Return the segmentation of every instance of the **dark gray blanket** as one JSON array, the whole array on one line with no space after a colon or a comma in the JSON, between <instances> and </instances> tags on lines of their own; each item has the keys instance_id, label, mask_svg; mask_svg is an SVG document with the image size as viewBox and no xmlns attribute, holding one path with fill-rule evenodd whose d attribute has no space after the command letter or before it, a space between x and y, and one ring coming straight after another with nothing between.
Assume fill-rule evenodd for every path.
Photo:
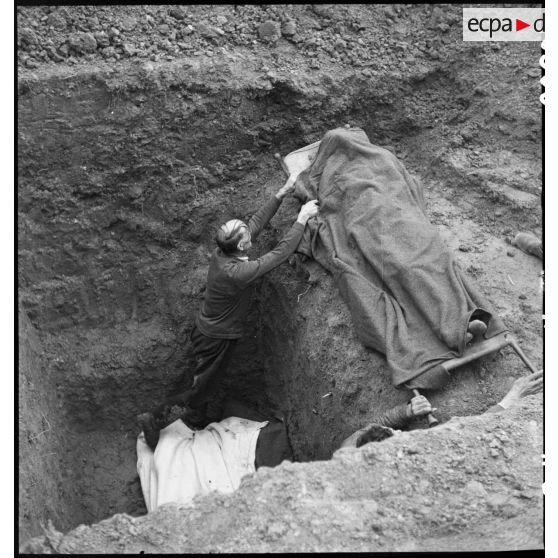
<instances>
[{"instance_id":1,"label":"dark gray blanket","mask_svg":"<svg viewBox=\"0 0 558 558\"><path fill-rule=\"evenodd\" d=\"M340 128L327 133L322 140L317 157L310 168L298 177L296 195L304 201L317 198L320 203L320 215L309 224L298 250L312 257L333 274L341 294L350 309L357 333L363 344L384 354L391 370L393 384L397 387L412 380L413 387L432 388L439 387L448 377L439 364L444 361L462 355L465 348L467 325L472 316L488 323L487 338L505 330L503 323L495 314L486 300L463 274L438 232L425 215L423 194L421 188L392 153L371 143L363 130Z\"/></svg>"}]
</instances>

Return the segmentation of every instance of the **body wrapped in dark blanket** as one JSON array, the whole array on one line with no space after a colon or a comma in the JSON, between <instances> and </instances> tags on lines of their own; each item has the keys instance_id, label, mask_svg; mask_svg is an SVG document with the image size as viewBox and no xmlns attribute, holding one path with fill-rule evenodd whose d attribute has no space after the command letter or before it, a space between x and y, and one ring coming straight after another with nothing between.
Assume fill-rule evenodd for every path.
<instances>
[{"instance_id":1,"label":"body wrapped in dark blanket","mask_svg":"<svg viewBox=\"0 0 558 558\"><path fill-rule=\"evenodd\" d=\"M496 316L489 303L460 269L436 228L427 218L421 186L390 151L372 144L363 130L356 128L339 128L329 132L324 136L313 164L298 176L295 194L303 201L319 199L321 213L307 227L298 251L315 259L333 275L341 295L349 307L358 336L364 345L385 354L395 387L438 388L446 382L448 374L440 365L445 361L462 355L466 347L466 334L469 321L474 318L484 321L489 326L483 337L489 338L506 330L503 322Z\"/></svg>"}]
</instances>

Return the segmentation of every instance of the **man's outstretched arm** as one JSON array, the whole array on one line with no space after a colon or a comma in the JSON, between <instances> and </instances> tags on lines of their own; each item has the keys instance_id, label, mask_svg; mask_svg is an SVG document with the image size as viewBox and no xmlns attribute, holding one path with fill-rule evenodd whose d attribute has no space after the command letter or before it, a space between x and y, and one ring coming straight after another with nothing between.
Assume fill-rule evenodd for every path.
<instances>
[{"instance_id":1,"label":"man's outstretched arm","mask_svg":"<svg viewBox=\"0 0 558 558\"><path fill-rule=\"evenodd\" d=\"M291 175L287 181L265 205L261 209L256 212L248 222L248 228L253 239L255 239L275 214L279 207L284 197L293 191L297 175Z\"/></svg>"},{"instance_id":2,"label":"man's outstretched arm","mask_svg":"<svg viewBox=\"0 0 558 558\"><path fill-rule=\"evenodd\" d=\"M297 220L274 249L258 259L244 262L237 264L236 269L232 278L239 287L243 288L287 260L290 255L295 251L302 237L307 221L318 214L317 200L311 200L301 207Z\"/></svg>"}]
</instances>

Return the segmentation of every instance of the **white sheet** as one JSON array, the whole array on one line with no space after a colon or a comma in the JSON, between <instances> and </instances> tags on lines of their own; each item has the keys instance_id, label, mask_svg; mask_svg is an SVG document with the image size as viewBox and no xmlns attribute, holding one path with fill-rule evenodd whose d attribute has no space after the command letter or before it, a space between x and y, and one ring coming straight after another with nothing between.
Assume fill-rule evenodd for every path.
<instances>
[{"instance_id":1,"label":"white sheet","mask_svg":"<svg viewBox=\"0 0 558 558\"><path fill-rule=\"evenodd\" d=\"M137 438L137 468L148 513L155 510L160 505L171 502L190 503L195 496L208 493L215 490L224 493L230 493L237 489L242 478L246 475L255 472L255 451L259 430L269 423L258 422L232 417L217 423L212 423L202 430L193 431L179 419L174 422L161 431L158 444L154 453L146 444L143 432Z\"/></svg>"}]
</instances>

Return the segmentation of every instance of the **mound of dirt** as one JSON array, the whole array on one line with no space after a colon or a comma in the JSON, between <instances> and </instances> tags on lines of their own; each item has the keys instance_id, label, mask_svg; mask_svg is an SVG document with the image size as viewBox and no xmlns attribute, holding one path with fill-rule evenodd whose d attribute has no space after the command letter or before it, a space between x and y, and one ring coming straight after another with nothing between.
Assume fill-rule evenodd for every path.
<instances>
[{"instance_id":1,"label":"mound of dirt","mask_svg":"<svg viewBox=\"0 0 558 558\"><path fill-rule=\"evenodd\" d=\"M466 454L454 429L409 434L373 450L338 455L330 462L282 466L247 479L244 491L229 498L212 497L197 511L172 508L131 520L145 512L135 467L137 429L133 419L187 379L190 354L186 340L203 293L214 228L231 217L248 218L285 180L273 157L320 139L327 130L348 123L364 128L372 142L392 150L424 186L428 214L465 271L475 279L535 365L542 365L540 261L512 247L509 242L520 229L541 235L541 108L539 103L540 46L534 43L465 43L461 41L461 6L371 5L18 7L18 264L20 294L20 540L46 532L53 547L60 545L60 532L118 515L92 528L78 527L60 548L202 549L202 534L223 525L225 539L204 550L232 548L244 532L245 549L404 549L418 535L425 547L467 545L466 533L479 549L490 524L513 537L519 511L533 523L533 536L515 546L539 545L540 498L515 495L496 465L520 476L528 494L539 480L541 451L523 445L524 455L505 456L506 442L491 448L489 438L485 468L451 478L449 468L433 462L441 450L449 460ZM410 394L392 389L382 356L361 346L331 277L314 263L297 256L266 276L256 288L246 334L238 346L224 390L260 409L276 409L285 415L297 462L329 459L343 438ZM462 368L442 391L429 394L440 418L480 414L504 395L516 377L525 373L522 363L508 350ZM294 221L299 204L288 198L258 241L255 255L270 250ZM367 455L383 455L393 471L400 466L399 487L386 477L386 489L372 484ZM389 456L413 440L433 440L430 454L411 454L403 466ZM447 423L459 425L461 436L470 441L488 432L486 418ZM288 503L274 502L261 488L283 485ZM427 463L448 487L442 496L434 476L417 485ZM303 501L304 531L285 519ZM365 521L386 508L385 522L375 532ZM434 495L447 499L446 516L435 516ZM336 495L351 484L364 494L352 500ZM514 434L512 418L489 419ZM431 515L441 522L420 533L419 525ZM501 509L493 493L501 489L511 498ZM415 494L417 506L407 513L405 494ZM540 407L524 411L540 424ZM398 525L397 515L408 519L408 528ZM521 445L525 424L516 424ZM370 500L361 518L356 510Z\"/></svg>"},{"instance_id":2,"label":"mound of dirt","mask_svg":"<svg viewBox=\"0 0 558 558\"><path fill-rule=\"evenodd\" d=\"M445 58L445 49L453 44L452 36L461 33L461 11L447 6L354 6L333 5L307 5L163 6L70 6L18 7L18 63L23 67L36 68L45 64L78 64L96 62L100 60L171 60L190 55L217 55L224 49L247 49L254 52L265 51L274 54L295 52L304 55L314 67L337 62L358 67L388 68L390 63L386 56L397 55L401 69L416 63L416 55L427 60L439 60Z\"/></svg>"},{"instance_id":3,"label":"mound of dirt","mask_svg":"<svg viewBox=\"0 0 558 558\"><path fill-rule=\"evenodd\" d=\"M345 552L473 551L533 549L542 547L542 470L540 460L542 449L541 397L530 397L520 407L496 414L454 419L435 429L401 433L382 442L372 442L359 449L340 449L331 460L305 464L285 462L275 469L263 468L244 480L236 493L228 495L212 495L198 499L190 506L168 504L145 517L134 518L122 513L91 527L81 526L66 535L53 531L48 536L29 541L22 551L41 553L128 553Z\"/></svg>"}]
</instances>

